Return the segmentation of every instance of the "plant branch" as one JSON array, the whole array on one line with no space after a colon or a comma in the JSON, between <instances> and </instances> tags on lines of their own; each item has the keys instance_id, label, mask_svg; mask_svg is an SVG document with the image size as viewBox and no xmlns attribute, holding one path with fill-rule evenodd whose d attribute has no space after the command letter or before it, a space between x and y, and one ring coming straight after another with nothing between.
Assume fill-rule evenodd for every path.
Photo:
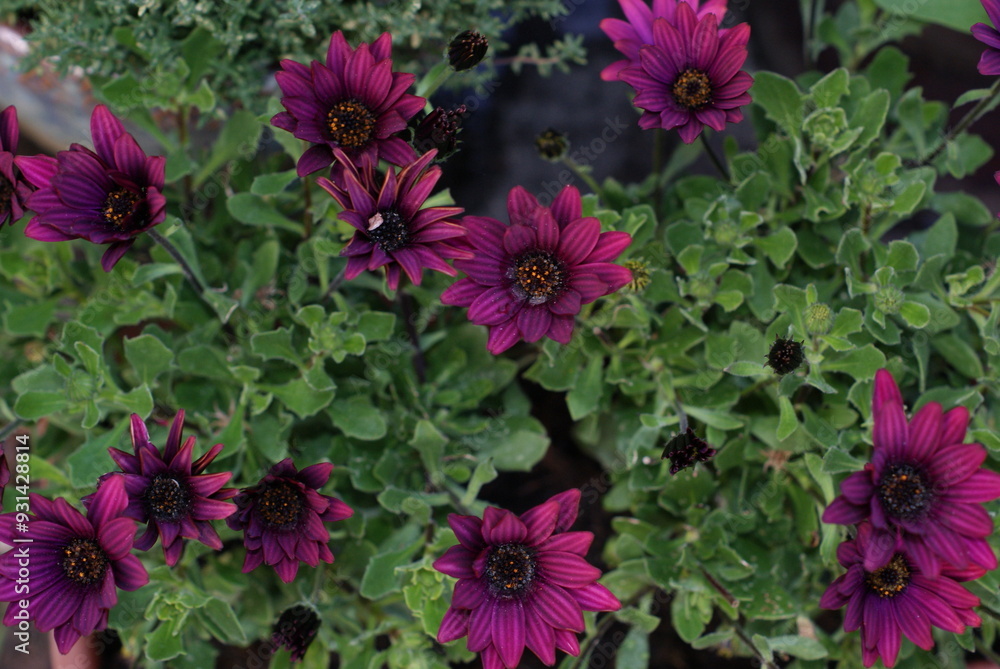
<instances>
[{"instance_id":1,"label":"plant branch","mask_svg":"<svg viewBox=\"0 0 1000 669\"><path fill-rule=\"evenodd\" d=\"M189 282L199 295L204 295L205 289L195 275L192 269L185 259L176 247L158 232L154 229L150 229L146 233L166 251L178 264Z\"/></svg>"},{"instance_id":2,"label":"plant branch","mask_svg":"<svg viewBox=\"0 0 1000 669\"><path fill-rule=\"evenodd\" d=\"M414 320L413 298L400 287L398 296L406 330L414 350L413 359L414 368L419 383L423 385L426 381L426 363L420 343Z\"/></svg>"},{"instance_id":3,"label":"plant branch","mask_svg":"<svg viewBox=\"0 0 1000 669\"><path fill-rule=\"evenodd\" d=\"M717 170L727 183L731 180L730 174L708 141L704 132L700 136L701 141L706 153Z\"/></svg>"},{"instance_id":4,"label":"plant branch","mask_svg":"<svg viewBox=\"0 0 1000 669\"><path fill-rule=\"evenodd\" d=\"M579 669L584 660L588 658L596 645L614 622L619 619L612 615L605 615L598 624L593 635L589 637L587 642L573 662L569 665L567 669ZM635 593L628 599L622 603L622 609L633 606L646 595L655 590L655 586L645 586Z\"/></svg>"},{"instance_id":5,"label":"plant branch","mask_svg":"<svg viewBox=\"0 0 1000 669\"><path fill-rule=\"evenodd\" d=\"M998 79L989 90L988 95L979 101L977 105L966 114L957 125L952 128L929 155L917 163L918 166L927 165L935 159L946 149L948 144L965 131L989 111L1000 91L1000 79Z\"/></svg>"}]
</instances>

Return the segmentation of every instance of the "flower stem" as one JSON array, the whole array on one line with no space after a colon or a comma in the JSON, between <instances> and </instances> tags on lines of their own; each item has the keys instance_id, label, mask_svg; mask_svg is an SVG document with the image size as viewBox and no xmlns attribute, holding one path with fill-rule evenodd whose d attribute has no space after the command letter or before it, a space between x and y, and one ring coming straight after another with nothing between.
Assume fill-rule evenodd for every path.
<instances>
[{"instance_id":1,"label":"flower stem","mask_svg":"<svg viewBox=\"0 0 1000 669\"><path fill-rule=\"evenodd\" d=\"M725 181L729 182L731 178L728 171L708 141L705 134L703 132L700 136L701 142L709 158Z\"/></svg>"},{"instance_id":2,"label":"flower stem","mask_svg":"<svg viewBox=\"0 0 1000 669\"><path fill-rule=\"evenodd\" d=\"M154 229L150 229L146 233L156 242L177 262L191 285L199 295L204 295L205 289L195 275L192 269L176 247Z\"/></svg>"},{"instance_id":3,"label":"flower stem","mask_svg":"<svg viewBox=\"0 0 1000 669\"><path fill-rule=\"evenodd\" d=\"M589 656L596 645L614 622L618 621L617 617L613 615L605 615L597 626L594 633L588 640L585 646L582 647L579 654L567 669L578 669L581 665ZM622 609L625 609L636 604L645 596L656 589L652 586L647 585L639 590L628 599L622 603Z\"/></svg>"},{"instance_id":4,"label":"flower stem","mask_svg":"<svg viewBox=\"0 0 1000 669\"><path fill-rule=\"evenodd\" d=\"M309 178L306 175L303 179L304 206L303 223L304 227L303 238L308 239L312 236L313 220L311 209L312 204Z\"/></svg>"},{"instance_id":5,"label":"flower stem","mask_svg":"<svg viewBox=\"0 0 1000 669\"><path fill-rule=\"evenodd\" d=\"M414 349L413 360L414 369L419 383L423 385L426 381L426 361L423 354L415 324L413 302L413 298L400 287L398 294L402 315L407 333Z\"/></svg>"},{"instance_id":6,"label":"flower stem","mask_svg":"<svg viewBox=\"0 0 1000 669\"><path fill-rule=\"evenodd\" d=\"M2 428L0 428L0 446L4 442L9 435L13 433L16 429L22 425L23 421L19 418L16 418Z\"/></svg>"},{"instance_id":7,"label":"flower stem","mask_svg":"<svg viewBox=\"0 0 1000 669\"><path fill-rule=\"evenodd\" d=\"M662 175L665 159L665 131L661 128L654 128L653 158L653 172L655 180L655 184L652 198L654 210L659 215L664 189L664 180Z\"/></svg>"},{"instance_id":8,"label":"flower stem","mask_svg":"<svg viewBox=\"0 0 1000 669\"><path fill-rule=\"evenodd\" d=\"M586 170L567 155L563 157L562 162L568 167L581 179L585 182L594 194L600 195L601 191L600 187L594 178L588 174Z\"/></svg>"},{"instance_id":9,"label":"flower stem","mask_svg":"<svg viewBox=\"0 0 1000 669\"><path fill-rule=\"evenodd\" d=\"M952 141L989 111L991 110L1000 91L1000 78L998 78L989 90L988 95L979 101L977 105L966 114L956 126L949 131L931 153L923 159L919 161L918 166L928 164L936 158L946 149L948 144Z\"/></svg>"}]
</instances>

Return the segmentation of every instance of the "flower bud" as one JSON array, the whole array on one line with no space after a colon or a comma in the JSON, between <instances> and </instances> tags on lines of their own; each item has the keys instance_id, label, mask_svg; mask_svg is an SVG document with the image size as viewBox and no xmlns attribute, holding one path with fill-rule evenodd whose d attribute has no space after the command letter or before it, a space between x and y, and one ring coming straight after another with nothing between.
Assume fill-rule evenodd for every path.
<instances>
[{"instance_id":1,"label":"flower bud","mask_svg":"<svg viewBox=\"0 0 1000 669\"><path fill-rule=\"evenodd\" d=\"M488 51L489 43L485 36L477 32L467 30L455 37L449 44L447 53L450 65L457 71L463 71L473 68L482 61Z\"/></svg>"},{"instance_id":2,"label":"flower bud","mask_svg":"<svg viewBox=\"0 0 1000 669\"><path fill-rule=\"evenodd\" d=\"M804 360L804 354L801 342L797 342L792 339L784 339L777 336L767 355L765 365L770 366L777 374L782 375L788 374L798 368Z\"/></svg>"},{"instance_id":3,"label":"flower bud","mask_svg":"<svg viewBox=\"0 0 1000 669\"><path fill-rule=\"evenodd\" d=\"M415 130L413 144L415 149L421 154L433 149L438 149L438 159L446 157L456 150L458 142L457 136L461 129L461 122L467 110L464 104L454 109L446 111L441 107L437 107L420 121Z\"/></svg>"},{"instance_id":4,"label":"flower bud","mask_svg":"<svg viewBox=\"0 0 1000 669\"><path fill-rule=\"evenodd\" d=\"M833 322L833 315L829 305L822 303L814 303L807 308L805 314L805 323L807 331L811 334L818 335L825 334L829 332Z\"/></svg>"},{"instance_id":5,"label":"flower bud","mask_svg":"<svg viewBox=\"0 0 1000 669\"><path fill-rule=\"evenodd\" d=\"M548 128L536 137L535 142L536 148L540 156L544 159L553 162L558 162L564 158L569 148L569 143L567 137L552 128Z\"/></svg>"}]
</instances>

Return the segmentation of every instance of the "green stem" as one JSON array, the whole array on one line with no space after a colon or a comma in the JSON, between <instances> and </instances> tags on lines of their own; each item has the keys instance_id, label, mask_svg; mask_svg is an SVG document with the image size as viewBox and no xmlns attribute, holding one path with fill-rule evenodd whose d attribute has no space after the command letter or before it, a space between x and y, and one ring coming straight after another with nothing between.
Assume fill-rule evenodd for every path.
<instances>
[{"instance_id":1,"label":"green stem","mask_svg":"<svg viewBox=\"0 0 1000 669\"><path fill-rule=\"evenodd\" d=\"M324 302L329 298L332 293L336 291L343 282L345 278L346 268L340 271L331 281L320 300L320 303Z\"/></svg>"},{"instance_id":2,"label":"green stem","mask_svg":"<svg viewBox=\"0 0 1000 669\"><path fill-rule=\"evenodd\" d=\"M998 78L991 87L987 96L980 100L977 105L964 116L961 121L944 136L941 141L927 157L919 161L918 165L925 165L931 162L946 149L947 145L982 117L989 109L1000 92L1000 78Z\"/></svg>"},{"instance_id":3,"label":"green stem","mask_svg":"<svg viewBox=\"0 0 1000 669\"><path fill-rule=\"evenodd\" d=\"M762 667L769 669L778 669L776 665L771 661L767 660L761 651L757 647L751 639L738 623L734 623L734 630L737 636L749 647L760 662Z\"/></svg>"},{"instance_id":4,"label":"green stem","mask_svg":"<svg viewBox=\"0 0 1000 669\"><path fill-rule=\"evenodd\" d=\"M708 141L704 131L700 136L701 142L709 158L717 170L726 182L729 182L731 178L728 171Z\"/></svg>"},{"instance_id":5,"label":"green stem","mask_svg":"<svg viewBox=\"0 0 1000 669\"><path fill-rule=\"evenodd\" d=\"M582 647L579 654L567 669L578 669L582 664L590 655L596 645L614 622L618 620L614 615L605 615L597 626L594 633L588 640L585 646ZM636 604L645 596L656 589L652 586L645 586L638 591L631 597L622 603L622 609L625 609Z\"/></svg>"},{"instance_id":6,"label":"green stem","mask_svg":"<svg viewBox=\"0 0 1000 669\"><path fill-rule=\"evenodd\" d=\"M313 219L311 209L312 202L311 200L310 181L307 175L303 180L304 205L303 224L304 228L303 239L309 239L312 233L313 225Z\"/></svg>"},{"instance_id":7,"label":"green stem","mask_svg":"<svg viewBox=\"0 0 1000 669\"><path fill-rule=\"evenodd\" d=\"M188 143L187 114L187 107L184 105L180 105L177 112L178 136L180 145L180 149L182 153L186 152ZM182 179L184 210L191 208L191 200L193 188L193 178L191 174L186 174Z\"/></svg>"},{"instance_id":8,"label":"green stem","mask_svg":"<svg viewBox=\"0 0 1000 669\"><path fill-rule=\"evenodd\" d=\"M586 171L586 170L574 161L568 155L563 157L562 162L568 167L581 179L585 182L594 194L600 195L601 191L600 187L596 181Z\"/></svg>"},{"instance_id":9,"label":"green stem","mask_svg":"<svg viewBox=\"0 0 1000 669\"><path fill-rule=\"evenodd\" d=\"M422 386L426 381L426 363L420 343L413 316L414 316L413 299L401 286L397 294L400 304L404 325L414 350L413 359L413 365L418 381Z\"/></svg>"},{"instance_id":10,"label":"green stem","mask_svg":"<svg viewBox=\"0 0 1000 669\"><path fill-rule=\"evenodd\" d=\"M0 431L0 444L2 444L10 434L11 434L19 427L24 423L20 418L16 418L4 427Z\"/></svg>"},{"instance_id":11,"label":"green stem","mask_svg":"<svg viewBox=\"0 0 1000 669\"><path fill-rule=\"evenodd\" d=\"M424 81L419 82L416 94L429 100L427 106L430 106L429 99L431 95L435 92L453 75L455 71L450 65L442 68L435 78L424 85Z\"/></svg>"},{"instance_id":12,"label":"green stem","mask_svg":"<svg viewBox=\"0 0 1000 669\"><path fill-rule=\"evenodd\" d=\"M655 128L654 133L653 156L653 171L655 182L653 197L653 206L658 215L660 213L664 189L664 181L662 173L665 160L665 131L661 128Z\"/></svg>"},{"instance_id":13,"label":"green stem","mask_svg":"<svg viewBox=\"0 0 1000 669\"><path fill-rule=\"evenodd\" d=\"M146 233L165 250L178 264L189 282L195 290L200 296L204 295L205 289L195 275L192 269L178 249L158 232L154 229L150 229Z\"/></svg>"}]
</instances>

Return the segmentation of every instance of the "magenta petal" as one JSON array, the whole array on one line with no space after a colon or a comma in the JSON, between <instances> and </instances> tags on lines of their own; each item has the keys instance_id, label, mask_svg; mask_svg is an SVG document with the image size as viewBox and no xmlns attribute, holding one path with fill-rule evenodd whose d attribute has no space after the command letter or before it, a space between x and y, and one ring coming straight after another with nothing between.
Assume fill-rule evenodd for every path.
<instances>
[{"instance_id":1,"label":"magenta petal","mask_svg":"<svg viewBox=\"0 0 1000 669\"><path fill-rule=\"evenodd\" d=\"M443 644L460 638L468 634L469 620L470 615L468 611L463 611L450 607L443 618L437 636L437 641Z\"/></svg>"},{"instance_id":2,"label":"magenta petal","mask_svg":"<svg viewBox=\"0 0 1000 669\"><path fill-rule=\"evenodd\" d=\"M943 446L962 443L965 438L966 432L969 422L969 410L963 406L959 406L952 409L944 414L940 436L940 444Z\"/></svg>"},{"instance_id":3,"label":"magenta petal","mask_svg":"<svg viewBox=\"0 0 1000 669\"><path fill-rule=\"evenodd\" d=\"M580 606L561 586L546 584L537 588L531 601L534 611L545 621L557 629L568 630L581 633L584 629L584 622Z\"/></svg>"},{"instance_id":4,"label":"magenta petal","mask_svg":"<svg viewBox=\"0 0 1000 669\"><path fill-rule=\"evenodd\" d=\"M942 425L942 410L941 405L935 402L929 402L913 416L909 425L907 443L907 451L909 456L918 461L922 461L931 455L938 446Z\"/></svg>"},{"instance_id":5,"label":"magenta petal","mask_svg":"<svg viewBox=\"0 0 1000 669\"><path fill-rule=\"evenodd\" d=\"M467 645L468 650L475 652L480 652L492 644L492 635L491 631L493 612L493 606L489 603L472 610L470 615Z\"/></svg>"},{"instance_id":6,"label":"magenta petal","mask_svg":"<svg viewBox=\"0 0 1000 669\"><path fill-rule=\"evenodd\" d=\"M866 506L862 506L851 504L843 495L835 499L824 511L822 517L822 521L826 523L849 525L855 524L865 519L868 515L868 510Z\"/></svg>"},{"instance_id":7,"label":"magenta petal","mask_svg":"<svg viewBox=\"0 0 1000 669\"><path fill-rule=\"evenodd\" d=\"M552 627L540 619L531 608L526 608L525 615L526 636L525 641L527 647L541 659L543 663L550 666L555 663L555 638Z\"/></svg>"},{"instance_id":8,"label":"magenta petal","mask_svg":"<svg viewBox=\"0 0 1000 669\"><path fill-rule=\"evenodd\" d=\"M524 609L521 601L517 598L508 600L500 599L493 605L493 613L491 629L493 645L499 654L506 667L511 668L517 667L523 653L525 642L525 620Z\"/></svg>"},{"instance_id":9,"label":"magenta petal","mask_svg":"<svg viewBox=\"0 0 1000 669\"><path fill-rule=\"evenodd\" d=\"M552 319L552 315L548 309L543 305L539 306L529 306L522 309L517 316L517 325L525 341L530 342L538 341L548 332Z\"/></svg>"},{"instance_id":10,"label":"magenta petal","mask_svg":"<svg viewBox=\"0 0 1000 669\"><path fill-rule=\"evenodd\" d=\"M582 215L582 207L580 193L574 186L566 186L559 193L553 201L550 207L553 215L562 227L566 227L570 222L580 218Z\"/></svg>"},{"instance_id":11,"label":"magenta petal","mask_svg":"<svg viewBox=\"0 0 1000 669\"><path fill-rule=\"evenodd\" d=\"M482 522L478 517L454 514L449 514L448 518L448 522L461 544L471 551L479 551L484 545L482 534Z\"/></svg>"},{"instance_id":12,"label":"magenta petal","mask_svg":"<svg viewBox=\"0 0 1000 669\"><path fill-rule=\"evenodd\" d=\"M491 529L489 539L489 544L496 545L511 543L520 543L524 541L527 535L527 529L520 519L513 514L507 513Z\"/></svg>"},{"instance_id":13,"label":"magenta petal","mask_svg":"<svg viewBox=\"0 0 1000 669\"><path fill-rule=\"evenodd\" d=\"M592 583L602 576L600 570L590 564L583 558L578 555L566 552L545 551L538 554L537 559L541 571L545 576L546 580L567 588L580 588Z\"/></svg>"},{"instance_id":14,"label":"magenta petal","mask_svg":"<svg viewBox=\"0 0 1000 669\"><path fill-rule=\"evenodd\" d=\"M865 471L855 472L849 475L841 484L841 491L843 495L851 504L862 505L867 505L874 492L875 488L870 471L866 470Z\"/></svg>"},{"instance_id":15,"label":"magenta petal","mask_svg":"<svg viewBox=\"0 0 1000 669\"><path fill-rule=\"evenodd\" d=\"M115 143L119 136L127 133L121 123L108 109L105 105L98 105L93 111L90 124L92 137L96 151L106 163L110 165L114 164L114 149Z\"/></svg>"},{"instance_id":16,"label":"magenta petal","mask_svg":"<svg viewBox=\"0 0 1000 669\"><path fill-rule=\"evenodd\" d=\"M873 446L877 449L885 449L891 455L902 454L907 442L907 424L902 404L894 402L888 402L883 404L878 412L874 413Z\"/></svg>"},{"instance_id":17,"label":"magenta petal","mask_svg":"<svg viewBox=\"0 0 1000 669\"><path fill-rule=\"evenodd\" d=\"M622 607L621 602L605 587L597 583L592 583L581 587L568 590L569 594L578 602L583 610L588 611L617 611Z\"/></svg>"},{"instance_id":18,"label":"magenta petal","mask_svg":"<svg viewBox=\"0 0 1000 669\"><path fill-rule=\"evenodd\" d=\"M891 374L887 369L881 369L876 372L874 385L873 396L872 415L876 416L885 404L898 404L902 409L903 401L899 388Z\"/></svg>"},{"instance_id":19,"label":"magenta petal","mask_svg":"<svg viewBox=\"0 0 1000 669\"><path fill-rule=\"evenodd\" d=\"M125 489L124 478L120 475L113 475L104 481L93 497L88 512L88 519L95 527L99 528L121 514L128 505L128 497Z\"/></svg>"},{"instance_id":20,"label":"magenta petal","mask_svg":"<svg viewBox=\"0 0 1000 669\"><path fill-rule=\"evenodd\" d=\"M551 536L558 518L559 504L550 500L527 511L519 516L527 529L526 543L533 546L541 543Z\"/></svg>"},{"instance_id":21,"label":"magenta petal","mask_svg":"<svg viewBox=\"0 0 1000 669\"><path fill-rule=\"evenodd\" d=\"M573 553L581 556L585 556L593 541L594 537L592 532L578 531L580 532L562 532L552 536L542 544L543 550L559 551Z\"/></svg>"},{"instance_id":22,"label":"magenta petal","mask_svg":"<svg viewBox=\"0 0 1000 669\"><path fill-rule=\"evenodd\" d=\"M476 576L472 569L472 565L475 555L473 552L461 545L450 546L443 556L437 559L432 566L437 570L445 574L456 578L465 579L472 579Z\"/></svg>"},{"instance_id":23,"label":"magenta petal","mask_svg":"<svg viewBox=\"0 0 1000 669\"><path fill-rule=\"evenodd\" d=\"M462 578L456 583L452 598L452 606L459 609L470 610L474 609L486 603L488 588L486 584L482 579L474 578Z\"/></svg>"}]
</instances>

